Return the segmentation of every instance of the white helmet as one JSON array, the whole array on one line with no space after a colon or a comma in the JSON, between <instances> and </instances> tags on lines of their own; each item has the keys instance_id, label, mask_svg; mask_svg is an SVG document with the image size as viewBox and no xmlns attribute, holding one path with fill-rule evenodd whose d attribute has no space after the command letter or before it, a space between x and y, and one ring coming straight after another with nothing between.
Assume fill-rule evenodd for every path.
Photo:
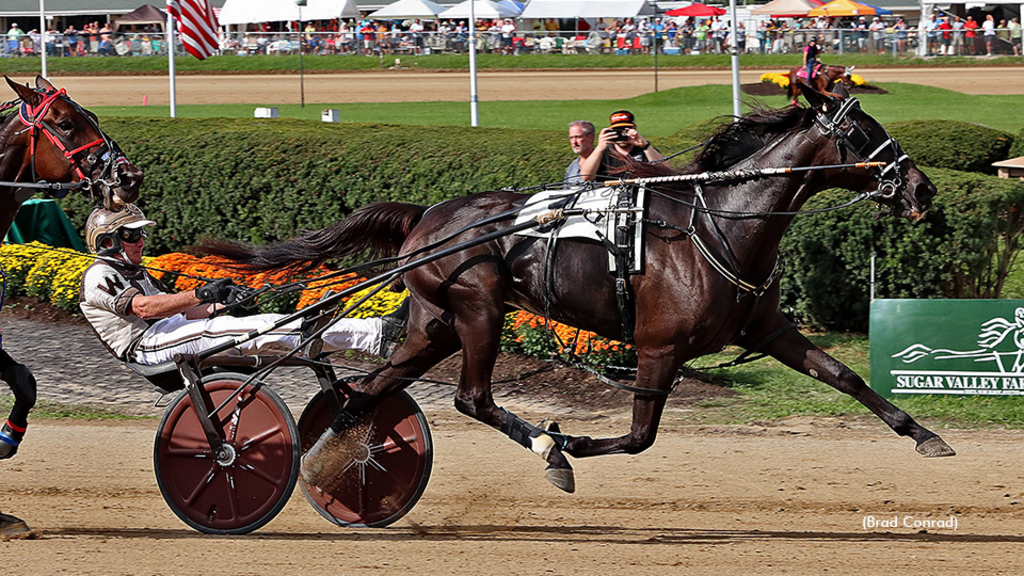
<instances>
[{"instance_id":1,"label":"white helmet","mask_svg":"<svg viewBox=\"0 0 1024 576\"><path fill-rule=\"evenodd\" d=\"M95 209L90 215L86 224L86 243L91 252L103 256L109 256L121 253L122 246L118 231L123 228L131 230L138 229L148 225L155 225L154 221L148 220L140 209L133 204L126 204L124 208L118 211L113 211L100 207ZM109 238L110 242L106 242Z\"/></svg>"}]
</instances>

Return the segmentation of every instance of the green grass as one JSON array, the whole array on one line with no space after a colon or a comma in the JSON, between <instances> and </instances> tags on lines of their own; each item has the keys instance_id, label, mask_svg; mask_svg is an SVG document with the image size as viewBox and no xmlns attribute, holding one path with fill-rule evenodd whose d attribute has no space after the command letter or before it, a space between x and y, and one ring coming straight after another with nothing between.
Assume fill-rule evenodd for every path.
<instances>
[{"instance_id":1,"label":"green grass","mask_svg":"<svg viewBox=\"0 0 1024 576\"><path fill-rule=\"evenodd\" d=\"M616 108L627 108L635 114L644 133L656 137L667 137L686 127L720 115L731 114L731 87L723 84L678 88L621 100L521 101L481 102L480 107L480 126L501 128L562 130L569 121L579 118L600 119ZM970 110L969 121L1016 133L1024 127L1024 116L1005 112L1024 107L1024 95L968 95L945 89L903 83L880 83L890 94L864 94L859 96L864 109L882 123L922 119L964 119L966 110ZM255 106L277 106L282 117L319 121L322 108L341 109L343 121L405 125L469 126L469 102L357 103L314 104L301 108L297 105L285 105L253 99L248 103L178 106L178 116L184 118L228 117L233 118L252 118ZM167 106L132 106L128 107L92 107L93 111L102 116L125 116L168 117ZM784 95L757 98L745 96L744 101L774 107L786 106L788 102Z\"/></svg>"},{"instance_id":2,"label":"green grass","mask_svg":"<svg viewBox=\"0 0 1024 576\"><path fill-rule=\"evenodd\" d=\"M31 418L59 418L82 419L143 419L152 417L126 415L115 409L92 405L67 403L45 400L38 400L31 413ZM0 413L8 413L13 405L13 397L4 393L0 393Z\"/></svg>"},{"instance_id":3,"label":"green grass","mask_svg":"<svg viewBox=\"0 0 1024 576\"><path fill-rule=\"evenodd\" d=\"M746 365L707 372L713 381L737 391L739 396L710 400L701 405L702 410L685 416L695 421L735 424L778 419L790 416L874 416L857 401L825 384L791 370L772 359L768 358ZM985 427L1024 428L1024 397L944 396L921 396L892 399L893 403L919 420L928 420L931 426L964 428ZM864 335L828 333L811 336L811 340L828 353L841 361L867 380L869 372L868 338ZM723 353L702 358L695 362L694 366L710 366L734 358L740 351L731 349Z\"/></svg>"},{"instance_id":4,"label":"green grass","mask_svg":"<svg viewBox=\"0 0 1024 576\"><path fill-rule=\"evenodd\" d=\"M514 56L479 54L476 62L480 69L601 68L652 68L655 60L653 55L643 56L537 54ZM52 75L148 73L167 73L167 58L162 56L126 57L47 58L48 73ZM299 55L282 55L251 57L224 55L200 61L190 56L176 57L175 68L184 73L253 72L263 71L284 72L297 72L300 66ZM1000 57L982 61L973 58L955 57L928 60L864 54L826 54L824 60L828 63L867 67L890 66L923 66L1024 65L1024 57ZM301 65L309 71L340 71L381 69L382 60L377 57L335 56L303 56ZM400 55L402 66L423 69L469 69L469 56L440 54L425 56ZM726 55L660 55L657 60L660 68L730 67L730 57ZM741 66L790 68L800 57L792 54L768 54L764 55L743 55L740 60ZM40 69L40 58L13 58L2 60L3 72L9 74L37 73ZM395 55L383 59L383 65L392 66Z\"/></svg>"}]
</instances>

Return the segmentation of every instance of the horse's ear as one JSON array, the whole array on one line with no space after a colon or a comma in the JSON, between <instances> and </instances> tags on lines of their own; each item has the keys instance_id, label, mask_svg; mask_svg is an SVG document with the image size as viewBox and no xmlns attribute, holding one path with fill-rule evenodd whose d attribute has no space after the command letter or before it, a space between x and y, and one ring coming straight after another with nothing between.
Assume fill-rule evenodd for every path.
<instances>
[{"instance_id":1,"label":"horse's ear","mask_svg":"<svg viewBox=\"0 0 1024 576\"><path fill-rule=\"evenodd\" d=\"M57 89L49 81L40 75L37 75L35 81L37 89L43 89L48 92Z\"/></svg>"},{"instance_id":2,"label":"horse's ear","mask_svg":"<svg viewBox=\"0 0 1024 576\"><path fill-rule=\"evenodd\" d=\"M834 87L832 91L835 95L839 96L845 99L851 97L845 85L841 83L837 83Z\"/></svg>"},{"instance_id":3,"label":"horse's ear","mask_svg":"<svg viewBox=\"0 0 1024 576\"><path fill-rule=\"evenodd\" d=\"M19 96L21 100L32 106L38 105L41 96L28 86L19 84L15 82L5 75L4 77L8 84Z\"/></svg>"},{"instance_id":4,"label":"horse's ear","mask_svg":"<svg viewBox=\"0 0 1024 576\"><path fill-rule=\"evenodd\" d=\"M832 99L828 96L819 92L812 87L802 82L800 84L801 92L811 107L816 109L821 108L830 102Z\"/></svg>"}]
</instances>

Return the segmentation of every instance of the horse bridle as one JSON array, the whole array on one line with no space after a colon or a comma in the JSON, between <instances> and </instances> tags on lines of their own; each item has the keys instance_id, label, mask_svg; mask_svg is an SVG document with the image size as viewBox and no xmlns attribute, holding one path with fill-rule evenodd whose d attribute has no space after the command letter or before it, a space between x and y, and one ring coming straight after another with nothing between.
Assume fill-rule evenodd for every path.
<instances>
[{"instance_id":1,"label":"horse bridle","mask_svg":"<svg viewBox=\"0 0 1024 576\"><path fill-rule=\"evenodd\" d=\"M99 127L95 120L79 105L66 97L66 90L62 88L39 92L43 95L43 100L36 106L30 106L28 102L22 102L19 109L18 118L29 130L32 179L34 183L37 179L35 156L38 138L41 133L60 151L79 178L78 182L58 186L44 183L40 186L28 186L29 183L16 183L23 187L43 187L50 190L50 194L56 198L63 198L72 189L90 190L94 182L112 188L120 186L122 182L117 168L130 162L115 144ZM43 120L50 107L60 98L64 98L92 127L101 137L77 147L49 123ZM97 179L93 180L88 174L94 173L98 162L104 163ZM84 164L81 156L85 153Z\"/></svg>"},{"instance_id":2,"label":"horse bridle","mask_svg":"<svg viewBox=\"0 0 1024 576\"><path fill-rule=\"evenodd\" d=\"M903 152L897 141L882 127L887 139L868 154L864 153L869 143L869 137L859 123L848 117L851 111L860 108L859 99L851 97L842 100L839 108L830 113L825 106L816 112L815 123L824 134L832 137L835 142L839 156L845 163L847 152L859 162L875 162L878 156L887 149L891 151L894 160L886 163L884 167L875 170L874 175L878 182L878 188L871 196L883 199L892 199L902 190L905 184L900 175L900 165L909 159L909 155Z\"/></svg>"}]
</instances>

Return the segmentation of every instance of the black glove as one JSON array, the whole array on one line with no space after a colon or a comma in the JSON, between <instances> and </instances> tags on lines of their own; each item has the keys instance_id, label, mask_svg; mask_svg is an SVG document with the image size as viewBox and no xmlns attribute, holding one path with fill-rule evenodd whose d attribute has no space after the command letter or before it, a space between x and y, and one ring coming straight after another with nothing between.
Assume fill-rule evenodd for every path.
<instances>
[{"instance_id":1,"label":"black glove","mask_svg":"<svg viewBox=\"0 0 1024 576\"><path fill-rule=\"evenodd\" d=\"M235 286L233 281L228 278L221 278L208 283L200 288L196 289L196 297L203 303L225 303L231 293L231 288Z\"/></svg>"}]
</instances>

